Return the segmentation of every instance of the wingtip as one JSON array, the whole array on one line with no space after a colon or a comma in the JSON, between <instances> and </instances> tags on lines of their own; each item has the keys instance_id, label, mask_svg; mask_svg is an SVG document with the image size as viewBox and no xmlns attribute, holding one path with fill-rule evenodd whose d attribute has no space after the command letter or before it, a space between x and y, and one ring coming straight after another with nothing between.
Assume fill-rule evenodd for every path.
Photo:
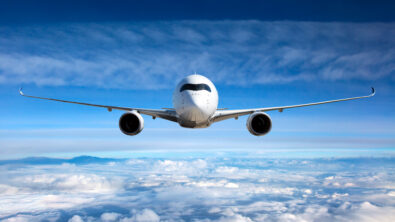
<instances>
[{"instance_id":1,"label":"wingtip","mask_svg":"<svg viewBox=\"0 0 395 222\"><path fill-rule=\"evenodd\" d=\"M24 96L24 94L22 90L22 86L19 90L19 94L23 96Z\"/></svg>"},{"instance_id":2,"label":"wingtip","mask_svg":"<svg viewBox=\"0 0 395 222\"><path fill-rule=\"evenodd\" d=\"M372 91L371 92L371 96L374 96L376 92L375 91L374 87L371 87Z\"/></svg>"}]
</instances>

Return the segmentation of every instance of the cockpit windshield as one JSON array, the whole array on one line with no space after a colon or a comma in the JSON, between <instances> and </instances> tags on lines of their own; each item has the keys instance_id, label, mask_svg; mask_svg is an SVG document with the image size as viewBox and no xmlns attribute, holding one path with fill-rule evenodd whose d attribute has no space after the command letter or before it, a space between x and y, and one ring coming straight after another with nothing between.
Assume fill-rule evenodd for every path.
<instances>
[{"instance_id":1,"label":"cockpit windshield","mask_svg":"<svg viewBox=\"0 0 395 222\"><path fill-rule=\"evenodd\" d=\"M205 84L185 84L180 88L180 92L184 91L185 90L189 90L196 91L205 90L209 92L211 92L211 90L209 86Z\"/></svg>"}]
</instances>

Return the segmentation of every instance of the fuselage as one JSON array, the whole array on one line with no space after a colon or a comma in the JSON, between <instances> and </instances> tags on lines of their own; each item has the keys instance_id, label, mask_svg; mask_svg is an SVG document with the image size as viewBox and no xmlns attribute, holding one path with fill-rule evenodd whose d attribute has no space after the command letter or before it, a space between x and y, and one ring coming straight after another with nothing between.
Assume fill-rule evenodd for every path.
<instances>
[{"instance_id":1,"label":"fuselage","mask_svg":"<svg viewBox=\"0 0 395 222\"><path fill-rule=\"evenodd\" d=\"M197 74L193 74L188 76L181 80L175 89L173 96L173 106L176 112L179 117L178 123L183 127L192 128L202 128L210 126L211 122L210 123L211 118L217 110L218 102L218 93L214 85L210 80L203 76Z\"/></svg>"}]
</instances>

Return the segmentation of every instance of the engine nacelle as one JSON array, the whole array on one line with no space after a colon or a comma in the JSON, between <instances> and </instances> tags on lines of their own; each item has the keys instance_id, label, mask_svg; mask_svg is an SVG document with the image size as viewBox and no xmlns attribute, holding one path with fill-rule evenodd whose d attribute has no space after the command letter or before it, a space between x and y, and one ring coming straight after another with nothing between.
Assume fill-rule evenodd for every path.
<instances>
[{"instance_id":1,"label":"engine nacelle","mask_svg":"<svg viewBox=\"0 0 395 222\"><path fill-rule=\"evenodd\" d=\"M131 111L124 114L120 117L119 123L119 127L120 129L124 134L132 136L132 135L136 135L142 131L144 127L144 120L143 118L139 113L135 111Z\"/></svg>"},{"instance_id":2,"label":"engine nacelle","mask_svg":"<svg viewBox=\"0 0 395 222\"><path fill-rule=\"evenodd\" d=\"M249 117L247 121L247 128L251 134L255 135L256 136L262 136L266 134L271 130L272 126L272 122L270 116L265 113L261 112L253 112Z\"/></svg>"}]
</instances>

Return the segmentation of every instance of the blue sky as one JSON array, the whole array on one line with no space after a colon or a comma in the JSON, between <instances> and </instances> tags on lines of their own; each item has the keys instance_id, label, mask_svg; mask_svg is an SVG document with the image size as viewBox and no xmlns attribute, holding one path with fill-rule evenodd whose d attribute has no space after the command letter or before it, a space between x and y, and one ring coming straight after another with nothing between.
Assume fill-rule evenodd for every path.
<instances>
[{"instance_id":1,"label":"blue sky","mask_svg":"<svg viewBox=\"0 0 395 222\"><path fill-rule=\"evenodd\" d=\"M145 150L237 149L298 148L395 148L394 98L394 22L338 22L235 20L200 20L132 21L41 23L33 24L3 25L0 40L0 54L1 128L2 158L20 157L38 155L71 156L77 151L82 152ZM370 99L289 110L282 113L270 112L273 122L272 132L263 137L253 137L245 128L246 117L217 123L206 129L193 130L180 128L176 123L146 117L145 129L138 136L130 137L121 134L117 125L122 112L115 111L110 113L103 109L29 99L18 96L17 89L21 86L29 94L102 104L149 108L171 107L172 90L180 79L196 71L210 78L218 88L220 98L219 106L226 108L248 108L296 104L369 94L371 85L377 88L377 95Z\"/></svg>"},{"instance_id":2,"label":"blue sky","mask_svg":"<svg viewBox=\"0 0 395 222\"><path fill-rule=\"evenodd\" d=\"M166 1L155 0L139 1L118 0L109 2L105 0L88 0L82 1L74 0L54 2L50 0L39 0L35 1L21 0L15 1L9 0L5 0L0 10L1 22L6 24L15 23L21 24L32 23L80 22L130 21L131 20L155 21L160 20L182 20L186 19L191 20L221 20L225 19L236 20L247 20L251 19L264 20L284 20L313 21L384 22L389 22L394 21L394 17L393 12L395 8L393 1L387 0L367 1L369 0L354 0L344 1L338 0L317 2L313 0L301 0L296 2L291 0L268 0L264 1L254 0L229 0L225 2L204 0L196 2L172 0Z\"/></svg>"},{"instance_id":3,"label":"blue sky","mask_svg":"<svg viewBox=\"0 0 395 222\"><path fill-rule=\"evenodd\" d=\"M395 221L395 177L394 172L395 122L395 4L390 1L198 1L194 3L181 1L11 1L5 0L0 8L0 221L65 221L70 222L93 221L103 222L114 221L192 221L196 222L227 221ZM371 85L377 89L376 96L368 99L268 113L273 121L272 132L262 137L252 136L246 128L246 117L219 122L206 129L185 129L172 122L145 117L145 129L137 136L126 136L118 129L119 111L108 112L104 109L30 99L19 95L18 90L22 85L26 94L108 105L148 108L172 107L171 96L177 82L185 76L195 72L206 76L213 81L219 92L219 107L231 109L289 105L369 94Z\"/></svg>"}]
</instances>

